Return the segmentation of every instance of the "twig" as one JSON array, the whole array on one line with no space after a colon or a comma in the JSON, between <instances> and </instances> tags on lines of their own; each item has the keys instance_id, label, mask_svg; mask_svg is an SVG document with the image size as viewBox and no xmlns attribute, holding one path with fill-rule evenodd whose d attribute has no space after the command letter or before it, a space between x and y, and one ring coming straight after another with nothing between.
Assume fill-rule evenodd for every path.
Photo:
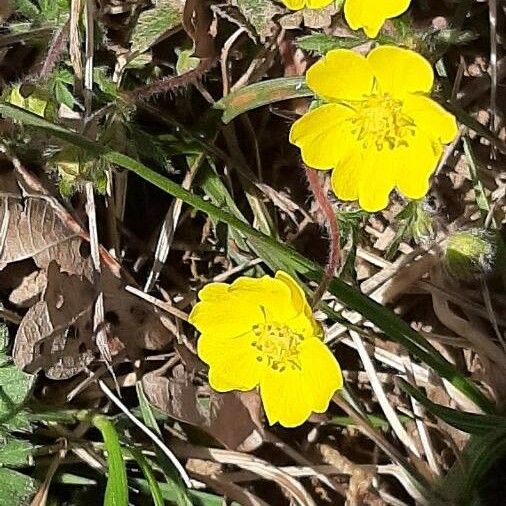
<instances>
[{"instance_id":1,"label":"twig","mask_svg":"<svg viewBox=\"0 0 506 506\"><path fill-rule=\"evenodd\" d=\"M411 402L415 418L415 422L423 449L430 468L436 477L441 475L441 470L436 458L434 450L430 436L424 423L424 408L417 400L411 397ZM407 378L409 383L416 387L416 383L411 362L410 357L406 355L403 360L404 365Z\"/></svg>"},{"instance_id":2,"label":"twig","mask_svg":"<svg viewBox=\"0 0 506 506\"><path fill-rule=\"evenodd\" d=\"M183 202L179 199L175 199L172 203L165 217L159 236L156 248L154 263L149 273L144 289L145 292L150 292L153 288L159 277L161 271L168 257L173 240L175 232L181 213ZM200 153L183 179L182 186L184 189L189 190L192 184L194 178L198 170L205 158L205 153Z\"/></svg>"},{"instance_id":3,"label":"twig","mask_svg":"<svg viewBox=\"0 0 506 506\"><path fill-rule=\"evenodd\" d=\"M331 203L326 194L319 181L317 171L306 167L305 168L306 177L313 195L320 209L324 214L329 234L329 252L328 259L322 279L313 296L312 302L312 306L315 307L326 292L335 274L340 262L340 234L338 222Z\"/></svg>"},{"instance_id":4,"label":"twig","mask_svg":"<svg viewBox=\"0 0 506 506\"><path fill-rule=\"evenodd\" d=\"M420 454L414 442L402 425L395 411L389 402L382 385L378 377L372 361L364 345L360 336L357 332L350 330L350 335L352 338L365 370L368 376L371 386L386 417L392 429L399 439L415 456L420 457Z\"/></svg>"}]
</instances>

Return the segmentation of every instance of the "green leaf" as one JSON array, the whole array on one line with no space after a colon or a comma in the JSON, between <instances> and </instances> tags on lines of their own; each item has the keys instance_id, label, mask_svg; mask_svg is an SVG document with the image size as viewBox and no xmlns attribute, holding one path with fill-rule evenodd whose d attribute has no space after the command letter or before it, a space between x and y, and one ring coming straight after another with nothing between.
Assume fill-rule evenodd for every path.
<instances>
[{"instance_id":1,"label":"green leaf","mask_svg":"<svg viewBox=\"0 0 506 506\"><path fill-rule=\"evenodd\" d=\"M291 248L257 230L235 216L186 190L173 181L150 169L141 163L119 152L107 151L81 136L23 110L7 104L1 104L0 109L1 114L26 122L73 144L81 147L90 146L90 152L99 152L103 160L129 170L166 192L215 219L227 224L246 236L252 246L259 246L269 250L278 262L282 262L288 271L295 271L313 281L320 282L324 270L318 265ZM494 412L494 405L479 389L473 381L464 376L433 347L428 341L394 313L347 284L338 278L333 278L328 290L346 306L356 311L383 331L387 337L401 344L413 355L427 364L486 412Z\"/></svg>"},{"instance_id":2,"label":"green leaf","mask_svg":"<svg viewBox=\"0 0 506 506\"><path fill-rule=\"evenodd\" d=\"M160 489L160 487L152 470L151 464L143 454L142 452L132 447L128 449L136 461L139 467L146 479L153 502L155 506L164 506L164 502L163 495Z\"/></svg>"},{"instance_id":3,"label":"green leaf","mask_svg":"<svg viewBox=\"0 0 506 506\"><path fill-rule=\"evenodd\" d=\"M240 114L256 108L276 102L291 99L312 96L313 92L306 86L304 77L288 77L268 80L250 85L230 94L223 98L215 104L215 108L224 110L222 120L226 125Z\"/></svg>"},{"instance_id":4,"label":"green leaf","mask_svg":"<svg viewBox=\"0 0 506 506\"><path fill-rule=\"evenodd\" d=\"M484 435L500 428L506 429L506 417L491 415L483 415L474 413L462 412L436 404L431 401L419 390L401 378L397 378L402 389L420 403L430 412L452 426L460 430L471 434Z\"/></svg>"},{"instance_id":5,"label":"green leaf","mask_svg":"<svg viewBox=\"0 0 506 506\"><path fill-rule=\"evenodd\" d=\"M40 8L40 15L44 20L53 22L57 24L61 24L66 18L69 12L70 8L70 0L38 0Z\"/></svg>"},{"instance_id":6,"label":"green leaf","mask_svg":"<svg viewBox=\"0 0 506 506\"><path fill-rule=\"evenodd\" d=\"M34 381L34 377L23 372L17 368L14 364L10 363L8 358L4 355L0 355L3 363L0 367L0 425L2 429L7 431L25 429L30 426L26 413L22 409L25 402L30 393Z\"/></svg>"},{"instance_id":7,"label":"green leaf","mask_svg":"<svg viewBox=\"0 0 506 506\"><path fill-rule=\"evenodd\" d=\"M100 91L110 100L115 100L118 95L118 90L116 84L107 74L107 70L103 67L96 67L93 71L93 78Z\"/></svg>"},{"instance_id":8,"label":"green leaf","mask_svg":"<svg viewBox=\"0 0 506 506\"><path fill-rule=\"evenodd\" d=\"M39 15L39 11L37 7L29 0L15 0L14 6L17 14L25 17L28 19L34 19Z\"/></svg>"},{"instance_id":9,"label":"green leaf","mask_svg":"<svg viewBox=\"0 0 506 506\"><path fill-rule=\"evenodd\" d=\"M57 79L54 84L53 90L55 98L58 104L62 104L66 106L71 109L78 103L70 91L65 84L61 81Z\"/></svg>"},{"instance_id":10,"label":"green leaf","mask_svg":"<svg viewBox=\"0 0 506 506\"><path fill-rule=\"evenodd\" d=\"M462 506L481 504L476 492L488 472L498 461L506 456L506 429L500 428L489 431L485 436L472 436L464 451L459 455L456 462L439 485L438 490L444 497L448 498L451 504ZM499 502L493 504L500 504Z\"/></svg>"},{"instance_id":11,"label":"green leaf","mask_svg":"<svg viewBox=\"0 0 506 506\"><path fill-rule=\"evenodd\" d=\"M158 0L153 8L147 10L142 12L139 17L131 37L131 53L142 53L146 51L158 41L161 36L181 24L182 20L182 7L183 3L177 0Z\"/></svg>"},{"instance_id":12,"label":"green leaf","mask_svg":"<svg viewBox=\"0 0 506 506\"><path fill-rule=\"evenodd\" d=\"M34 493L36 489L35 481L29 477L16 471L5 468L0 468L0 505L19 506L25 506L28 502L30 498Z\"/></svg>"},{"instance_id":13,"label":"green leaf","mask_svg":"<svg viewBox=\"0 0 506 506\"><path fill-rule=\"evenodd\" d=\"M209 493L192 490L189 490L189 494L191 498L191 504L194 506L223 506L225 502L224 498ZM168 485L164 483L160 483L160 489L164 500L170 503L176 502L176 491ZM143 479L135 478L131 480L133 484L145 493L149 493L149 483ZM236 502L231 502L229 506L241 506Z\"/></svg>"},{"instance_id":14,"label":"green leaf","mask_svg":"<svg viewBox=\"0 0 506 506\"><path fill-rule=\"evenodd\" d=\"M271 35L271 31L273 24L273 18L283 12L282 8L269 0L232 0L232 4L236 5L241 13L247 21L254 27L256 32L260 37L263 40Z\"/></svg>"},{"instance_id":15,"label":"green leaf","mask_svg":"<svg viewBox=\"0 0 506 506\"><path fill-rule=\"evenodd\" d=\"M29 465L29 458L33 451L33 446L27 441L14 438L8 438L5 440L0 442L0 466L17 467L23 467Z\"/></svg>"},{"instance_id":16,"label":"green leaf","mask_svg":"<svg viewBox=\"0 0 506 506\"><path fill-rule=\"evenodd\" d=\"M108 475L107 485L105 495L104 506L128 506L128 488L126 468L120 443L117 431L114 426L106 416L96 416L93 420L93 425L99 429L102 435L107 453Z\"/></svg>"},{"instance_id":17,"label":"green leaf","mask_svg":"<svg viewBox=\"0 0 506 506\"><path fill-rule=\"evenodd\" d=\"M339 37L322 33L314 33L310 35L300 37L296 39L296 45L302 50L313 53L317 55L324 55L329 51L333 49L343 48L350 49L355 47L365 42L367 39L360 37Z\"/></svg>"}]
</instances>

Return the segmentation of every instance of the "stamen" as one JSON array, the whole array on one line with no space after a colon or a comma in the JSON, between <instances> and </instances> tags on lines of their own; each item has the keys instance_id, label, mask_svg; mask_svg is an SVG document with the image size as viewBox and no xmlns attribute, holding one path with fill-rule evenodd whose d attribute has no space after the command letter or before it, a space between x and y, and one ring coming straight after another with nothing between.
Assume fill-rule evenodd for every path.
<instances>
[{"instance_id":1,"label":"stamen","mask_svg":"<svg viewBox=\"0 0 506 506\"><path fill-rule=\"evenodd\" d=\"M393 99L389 94L373 94L368 96L362 101L352 106L357 114L348 120L351 124L351 132L359 142L361 142L364 149L375 148L380 151L386 148L390 149L394 149L400 146L407 146L411 137L415 134L415 125L413 120L402 111L403 103L399 100Z\"/></svg>"},{"instance_id":2,"label":"stamen","mask_svg":"<svg viewBox=\"0 0 506 506\"><path fill-rule=\"evenodd\" d=\"M283 372L289 368L290 370L301 369L299 354L299 346L304 338L301 334L294 331L288 326L275 323L271 323L252 326L252 330L257 338L250 344L260 353L257 357L257 362L263 362L274 371Z\"/></svg>"}]
</instances>

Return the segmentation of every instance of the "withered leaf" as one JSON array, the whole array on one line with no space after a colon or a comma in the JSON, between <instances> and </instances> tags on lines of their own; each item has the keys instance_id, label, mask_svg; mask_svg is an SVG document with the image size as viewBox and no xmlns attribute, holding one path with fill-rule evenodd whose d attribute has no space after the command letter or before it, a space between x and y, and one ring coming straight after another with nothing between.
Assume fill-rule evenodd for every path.
<instances>
[{"instance_id":1,"label":"withered leaf","mask_svg":"<svg viewBox=\"0 0 506 506\"><path fill-rule=\"evenodd\" d=\"M32 258L38 267L46 269L51 261L56 261L64 272L81 276L92 279L92 268L90 259L84 259L80 250L82 243L81 237L64 222L61 215L53 204L51 197L38 194L17 194L0 193L0 223L5 231L3 242L0 252L0 270L10 263Z\"/></svg>"},{"instance_id":2,"label":"withered leaf","mask_svg":"<svg viewBox=\"0 0 506 506\"><path fill-rule=\"evenodd\" d=\"M93 298L93 290L90 283L74 275L69 275L61 271L55 262L51 262L47 272L47 286L42 300L33 305L23 319L18 329L12 356L17 366L29 372L36 372L42 368L50 379L65 379L73 376L90 364L94 357L90 344L92 330L90 316Z\"/></svg>"},{"instance_id":3,"label":"withered leaf","mask_svg":"<svg viewBox=\"0 0 506 506\"><path fill-rule=\"evenodd\" d=\"M96 349L93 339L92 315L95 298L95 290L87 279L61 272L56 262L51 262L47 272L47 286L42 300L32 306L21 322L16 335L13 357L17 365L29 372L34 373L43 369L47 377L54 379L67 379L79 373L95 359ZM110 342L119 342L126 355L133 359L141 356L142 349L159 349L167 343L169 336L167 331L149 305L136 299L122 289L121 281L105 271L103 277L107 332Z\"/></svg>"},{"instance_id":4,"label":"withered leaf","mask_svg":"<svg viewBox=\"0 0 506 506\"><path fill-rule=\"evenodd\" d=\"M173 418L200 428L204 430L228 449L243 451L253 451L261 445L263 440L260 427L254 421L250 408L254 411L255 407L247 406L246 402L254 405L254 400L241 397L239 392L218 393L213 391L209 396L201 397L197 386L192 383L187 375L168 378L162 375L158 370L145 375L142 381L143 387L147 397L153 405ZM259 410L259 403L256 409Z\"/></svg>"},{"instance_id":5,"label":"withered leaf","mask_svg":"<svg viewBox=\"0 0 506 506\"><path fill-rule=\"evenodd\" d=\"M303 9L299 11L294 11L287 14L280 18L279 22L282 27L288 30L293 29L298 29L302 24L308 28L317 29L328 28L332 22L332 17L340 11L333 2L330 5L322 9Z\"/></svg>"}]
</instances>

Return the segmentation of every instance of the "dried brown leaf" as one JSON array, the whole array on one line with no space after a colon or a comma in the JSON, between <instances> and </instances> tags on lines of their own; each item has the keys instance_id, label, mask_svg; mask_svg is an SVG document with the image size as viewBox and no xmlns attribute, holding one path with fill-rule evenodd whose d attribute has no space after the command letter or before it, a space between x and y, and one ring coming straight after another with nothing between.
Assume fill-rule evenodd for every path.
<instances>
[{"instance_id":1,"label":"dried brown leaf","mask_svg":"<svg viewBox=\"0 0 506 506\"><path fill-rule=\"evenodd\" d=\"M82 238L64 222L58 214L50 197L38 194L10 194L2 192L0 196L0 223L5 224L6 232L3 238L0 254L0 270L10 263L32 258L38 267L46 269L51 261L56 261L64 272L92 279L92 268L90 260L84 258L81 250Z\"/></svg>"},{"instance_id":2,"label":"dried brown leaf","mask_svg":"<svg viewBox=\"0 0 506 506\"><path fill-rule=\"evenodd\" d=\"M258 426L254 423L250 410L252 406L247 406L248 401L251 405L251 399L239 396L236 392L220 393L212 392L209 397L200 398L198 387L192 383L188 377L184 375L168 378L161 375L158 370L145 375L142 381L144 390L150 402L156 407L170 416L188 424L199 427L207 432L223 444L226 448L244 451L252 451L261 445L263 439Z\"/></svg>"},{"instance_id":3,"label":"dried brown leaf","mask_svg":"<svg viewBox=\"0 0 506 506\"><path fill-rule=\"evenodd\" d=\"M50 379L66 379L78 373L93 361L94 355L90 348L91 328L90 312L92 307L93 291L90 283L74 275L69 275L61 271L55 262L51 262L47 272L48 283L43 299L30 308L19 326L13 351L13 357L17 366L33 374L42 368Z\"/></svg>"}]
</instances>

